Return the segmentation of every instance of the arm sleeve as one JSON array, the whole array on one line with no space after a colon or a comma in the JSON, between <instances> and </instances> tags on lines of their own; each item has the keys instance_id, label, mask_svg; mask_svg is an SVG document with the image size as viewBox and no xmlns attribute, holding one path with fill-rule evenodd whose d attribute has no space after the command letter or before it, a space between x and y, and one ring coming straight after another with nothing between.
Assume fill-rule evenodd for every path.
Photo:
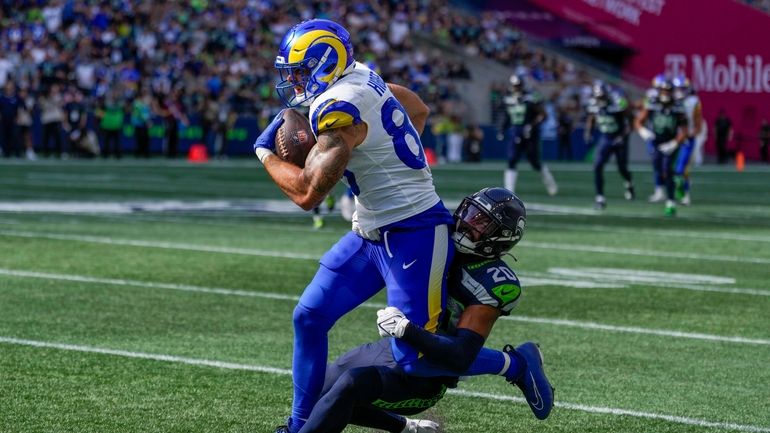
<instances>
[{"instance_id":1,"label":"arm sleeve","mask_svg":"<svg viewBox=\"0 0 770 433\"><path fill-rule=\"evenodd\" d=\"M406 328L404 335L401 339L413 346L424 354L426 360L438 367L459 373L465 372L473 362L484 344L484 338L479 334L471 330L460 328L455 336L444 335L431 333L410 323Z\"/></svg>"}]
</instances>

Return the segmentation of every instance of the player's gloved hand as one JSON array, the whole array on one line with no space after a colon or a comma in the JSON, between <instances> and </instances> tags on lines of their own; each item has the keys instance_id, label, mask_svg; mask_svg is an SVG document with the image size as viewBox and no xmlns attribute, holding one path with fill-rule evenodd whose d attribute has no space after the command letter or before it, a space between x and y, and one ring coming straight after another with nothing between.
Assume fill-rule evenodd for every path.
<instances>
[{"instance_id":1,"label":"player's gloved hand","mask_svg":"<svg viewBox=\"0 0 770 433\"><path fill-rule=\"evenodd\" d=\"M641 127L637 130L640 136L643 140L648 141L652 140L655 138L655 134L647 128L645 127Z\"/></svg>"},{"instance_id":2,"label":"player's gloved hand","mask_svg":"<svg viewBox=\"0 0 770 433\"><path fill-rule=\"evenodd\" d=\"M262 132L256 140L253 145L254 150L261 163L268 154L272 154L275 148L275 137L278 129L284 122L283 116L284 110L281 110Z\"/></svg>"},{"instance_id":3,"label":"player's gloved hand","mask_svg":"<svg viewBox=\"0 0 770 433\"><path fill-rule=\"evenodd\" d=\"M398 338L403 337L406 327L409 323L409 321L399 309L395 307L390 306L383 309L378 310L377 315L377 322L379 334L382 337L392 336Z\"/></svg>"},{"instance_id":4,"label":"player's gloved hand","mask_svg":"<svg viewBox=\"0 0 770 433\"><path fill-rule=\"evenodd\" d=\"M583 137L585 144L589 147L593 145L592 134L584 134Z\"/></svg>"},{"instance_id":5,"label":"player's gloved hand","mask_svg":"<svg viewBox=\"0 0 770 433\"><path fill-rule=\"evenodd\" d=\"M357 211L353 211L351 222L352 224L352 231L359 235L361 237L368 240L376 241L380 241L380 233L378 229L373 230L368 232L362 229L359 224L358 221Z\"/></svg>"},{"instance_id":6,"label":"player's gloved hand","mask_svg":"<svg viewBox=\"0 0 770 433\"><path fill-rule=\"evenodd\" d=\"M662 153L666 155L671 155L677 148L679 144L676 140L671 140L661 144L658 146L658 150Z\"/></svg>"},{"instance_id":7,"label":"player's gloved hand","mask_svg":"<svg viewBox=\"0 0 770 433\"><path fill-rule=\"evenodd\" d=\"M523 128L522 132L522 136L526 139L527 139L531 138L532 130L532 125L525 125Z\"/></svg>"},{"instance_id":8,"label":"player's gloved hand","mask_svg":"<svg viewBox=\"0 0 770 433\"><path fill-rule=\"evenodd\" d=\"M433 421L427 420L411 419L407 418L405 427L401 433L437 433L440 426Z\"/></svg>"}]
</instances>

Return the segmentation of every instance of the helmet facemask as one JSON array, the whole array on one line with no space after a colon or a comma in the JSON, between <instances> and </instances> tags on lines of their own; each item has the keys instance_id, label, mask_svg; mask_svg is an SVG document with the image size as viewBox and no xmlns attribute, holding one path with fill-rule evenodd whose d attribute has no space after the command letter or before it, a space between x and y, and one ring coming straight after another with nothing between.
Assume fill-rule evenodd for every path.
<instances>
[{"instance_id":1,"label":"helmet facemask","mask_svg":"<svg viewBox=\"0 0 770 433\"><path fill-rule=\"evenodd\" d=\"M302 105L306 106L310 105L319 92L320 85L315 79L316 72L321 66L317 59L313 58L309 58L297 63L287 64L280 64L277 58L275 66L279 72L281 80L276 86L276 90L279 96L286 106L291 107Z\"/></svg>"},{"instance_id":2,"label":"helmet facemask","mask_svg":"<svg viewBox=\"0 0 770 433\"><path fill-rule=\"evenodd\" d=\"M455 212L454 216L456 229L452 236L458 252L490 258L498 257L508 252L521 239L525 223L525 216L521 215L515 222L509 215L505 215L506 202L488 203L482 201L477 193L470 197L466 197Z\"/></svg>"}]
</instances>

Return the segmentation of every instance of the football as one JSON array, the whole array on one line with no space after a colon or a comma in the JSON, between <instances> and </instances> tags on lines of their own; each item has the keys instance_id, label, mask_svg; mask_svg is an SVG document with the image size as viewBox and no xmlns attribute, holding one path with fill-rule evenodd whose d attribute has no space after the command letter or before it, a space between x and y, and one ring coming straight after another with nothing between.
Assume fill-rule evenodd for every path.
<instances>
[{"instance_id":1,"label":"football","mask_svg":"<svg viewBox=\"0 0 770 433\"><path fill-rule=\"evenodd\" d=\"M276 154L282 159L300 167L304 167L305 161L310 149L314 146L316 141L309 122L303 114L294 109L286 109L283 114L284 122L278 130L276 134L275 143Z\"/></svg>"}]
</instances>

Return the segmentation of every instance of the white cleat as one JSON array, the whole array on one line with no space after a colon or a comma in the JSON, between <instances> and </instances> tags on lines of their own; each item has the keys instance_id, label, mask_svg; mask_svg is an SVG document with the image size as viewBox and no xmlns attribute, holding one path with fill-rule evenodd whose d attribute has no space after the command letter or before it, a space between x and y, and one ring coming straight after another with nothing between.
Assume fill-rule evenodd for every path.
<instances>
[{"instance_id":1,"label":"white cleat","mask_svg":"<svg viewBox=\"0 0 770 433\"><path fill-rule=\"evenodd\" d=\"M558 192L558 186L553 176L547 166L543 165L542 167L541 174L543 182L549 195L552 196L556 195Z\"/></svg>"},{"instance_id":2,"label":"white cleat","mask_svg":"<svg viewBox=\"0 0 770 433\"><path fill-rule=\"evenodd\" d=\"M691 199L689 193L686 193L682 198L680 201L681 204L687 206L689 206L691 203Z\"/></svg>"},{"instance_id":3,"label":"white cleat","mask_svg":"<svg viewBox=\"0 0 770 433\"><path fill-rule=\"evenodd\" d=\"M664 193L663 188L659 187L656 187L654 192L653 194L649 196L648 201L652 203L660 202L666 199L666 195Z\"/></svg>"},{"instance_id":4,"label":"white cleat","mask_svg":"<svg viewBox=\"0 0 770 433\"><path fill-rule=\"evenodd\" d=\"M401 433L437 433L439 428L439 424L429 420L419 420L411 419L407 418L405 427Z\"/></svg>"}]
</instances>

